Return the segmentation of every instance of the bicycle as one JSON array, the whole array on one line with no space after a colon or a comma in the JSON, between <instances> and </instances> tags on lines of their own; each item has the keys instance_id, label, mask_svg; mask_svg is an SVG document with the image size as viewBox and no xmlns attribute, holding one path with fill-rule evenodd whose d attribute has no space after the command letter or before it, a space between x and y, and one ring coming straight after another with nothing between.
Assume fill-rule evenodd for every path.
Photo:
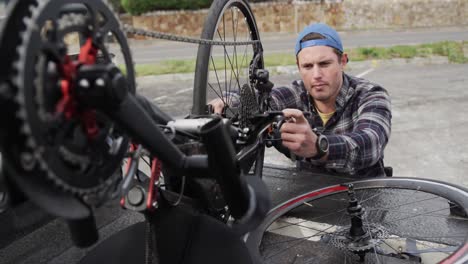
<instances>
[{"instance_id":1,"label":"bicycle","mask_svg":"<svg viewBox=\"0 0 468 264\"><path fill-rule=\"evenodd\" d=\"M241 85L238 70L228 70L235 76L237 94L226 88L221 94L241 95L239 110L232 104L224 111L224 118L211 115L206 106L205 88L210 86L206 61L215 61L206 45L200 46L192 117L182 120L174 120L144 99L135 95L135 76L126 38L118 25L118 21L103 2L88 0L64 1L44 1L22 0L13 3L3 29L0 44L7 57L2 64L0 101L2 109L1 121L10 125L0 130L2 162L6 177L34 201L53 214L68 219L71 234L77 246L86 247L98 240L91 209L112 196L124 196L123 205L146 214L150 226L145 259L148 263L158 260L162 263L184 262L269 263L270 240L292 242L302 250L286 256L275 255L273 260L309 263L314 259L304 255L318 244L323 244L339 258L344 254L347 261L371 261L387 263L405 258L413 263L422 252L407 251L399 240L406 235L405 230L391 229L382 223L396 211L385 205L386 197L403 200L403 207L414 209L411 205L426 206L428 201L441 207L423 214L426 219L435 213L438 220L445 212L447 222L455 222L461 232L467 224L463 217L453 217L455 210L468 211L468 191L450 184L419 179L390 178L362 181L312 191L283 204L268 213L269 201L265 185L260 179L264 145L268 144L274 124L281 121L281 113L268 111L268 93L271 88L263 70L262 50L253 15L246 1L230 0L214 2L207 24L213 25L204 29L206 38L213 39L224 13L240 9L253 33L246 36L252 41L253 53L246 69L247 86ZM440 238L416 237L412 243L426 245L425 251L442 247L450 252L444 263L463 263L467 257L467 235L462 232L460 237ZM102 39L110 31L124 54L125 74L113 64ZM186 193L184 179L216 179L221 207L213 201L202 184ZM129 142L139 142L148 152L152 159L153 171L150 178L137 174L136 161L144 150L136 145L128 152ZM69 59L64 36L77 31L87 38L76 59ZM290 234L275 231L300 226L304 230L317 229L317 217L330 217L317 232L293 239ZM342 221L344 216L320 212L305 212L303 208L330 209L331 203L343 203L337 213L348 212L352 217ZM85 5L88 15L63 10L72 3ZM159 161L165 166L164 180L169 182L167 188L158 185ZM131 158L123 178L119 172L121 160ZM173 241L168 237L175 229L183 234ZM231 58L223 46L225 65ZM391 245L387 240L398 240L397 247ZM321 261L320 255L314 254L315 261ZM252 88L259 91L258 99ZM225 41L225 34L217 33ZM416 199L413 203L408 203L409 198ZM180 181L170 183L173 177ZM418 220L420 215L410 215ZM273 223L279 227L268 228ZM227 247L221 243L229 241Z\"/></svg>"}]
</instances>

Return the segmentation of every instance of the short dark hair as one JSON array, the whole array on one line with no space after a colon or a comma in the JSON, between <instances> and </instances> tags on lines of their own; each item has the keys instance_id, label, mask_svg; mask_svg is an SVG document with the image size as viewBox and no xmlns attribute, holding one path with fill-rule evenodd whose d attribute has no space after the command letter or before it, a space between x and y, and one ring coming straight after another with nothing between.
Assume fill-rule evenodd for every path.
<instances>
[{"instance_id":1,"label":"short dark hair","mask_svg":"<svg viewBox=\"0 0 468 264\"><path fill-rule=\"evenodd\" d=\"M300 43L302 43L306 41L320 39L325 39L327 38L318 33L312 32L303 37L300 41ZM334 52L338 57L339 64L341 61L343 54L340 50L337 49L332 47Z\"/></svg>"}]
</instances>

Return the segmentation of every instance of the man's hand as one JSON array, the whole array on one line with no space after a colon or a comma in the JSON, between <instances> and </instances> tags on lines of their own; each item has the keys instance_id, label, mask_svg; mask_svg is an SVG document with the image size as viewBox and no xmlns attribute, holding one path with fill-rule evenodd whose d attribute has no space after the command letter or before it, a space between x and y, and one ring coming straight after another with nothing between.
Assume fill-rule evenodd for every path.
<instances>
[{"instance_id":1,"label":"man's hand","mask_svg":"<svg viewBox=\"0 0 468 264\"><path fill-rule=\"evenodd\" d=\"M223 109L225 105L225 104L221 98L218 98L214 99L207 104L212 105L214 112L214 113L218 114L222 114Z\"/></svg>"},{"instance_id":2,"label":"man's hand","mask_svg":"<svg viewBox=\"0 0 468 264\"><path fill-rule=\"evenodd\" d=\"M283 111L285 118L289 119L289 121L283 124L280 130L281 134L281 138L284 146L288 148L291 152L298 156L306 158L315 156L317 153L316 144L317 136L312 130L307 120L304 116L302 111L295 109L284 109Z\"/></svg>"}]
</instances>

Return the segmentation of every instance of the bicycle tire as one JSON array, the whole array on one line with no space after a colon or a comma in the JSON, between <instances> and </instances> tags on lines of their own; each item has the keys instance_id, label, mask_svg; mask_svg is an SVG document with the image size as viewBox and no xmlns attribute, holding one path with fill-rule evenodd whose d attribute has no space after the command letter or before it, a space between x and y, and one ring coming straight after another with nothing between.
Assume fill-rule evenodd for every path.
<instances>
[{"instance_id":1,"label":"bicycle tire","mask_svg":"<svg viewBox=\"0 0 468 264\"><path fill-rule=\"evenodd\" d=\"M387 236L374 236L376 242L364 258L371 263L420 263L414 260L419 257L421 261L431 258L433 262L421 262L425 263L465 263L468 258L468 219L465 215L468 210L468 189L439 181L410 178L383 178L353 182L356 197L360 197L363 207L368 209L364 218L367 228L379 228L387 232ZM272 209L262 224L245 239L254 256L262 263L301 263L359 263L361 259L347 248L337 246L338 237L348 228L349 219L342 219L348 200L343 200L348 188L344 185L334 185L302 194ZM448 202L457 204L458 214L454 214L453 205ZM393 211L397 202L401 202L400 207ZM407 246L391 248L400 243ZM412 260L401 260L400 257L405 257ZM370 206L369 201L374 202L374 207ZM330 212L331 208L340 210ZM401 262L392 262L396 259ZM464 215L459 215L462 210Z\"/></svg>"},{"instance_id":2,"label":"bicycle tire","mask_svg":"<svg viewBox=\"0 0 468 264\"><path fill-rule=\"evenodd\" d=\"M260 40L260 37L254 15L247 1L243 0L219 0L212 3L202 31L201 38L211 40L219 39L225 41L232 37L231 41L242 41L236 31L248 30L249 33L248 40ZM215 46L204 44L200 44L198 48L195 73L194 82L194 89L192 114L197 115L202 115L206 114L206 104L210 98L207 92L211 84L209 79L210 73L210 62L214 67L214 74L217 79L218 85L220 89L218 96L227 90L228 92L231 87L227 88L227 82L225 82L225 90L222 89L214 60L213 49L219 48L224 56L224 67L225 78L230 77L234 74L237 80L233 85L231 78L230 85L236 86L238 93L242 85L239 80L239 69L248 65L253 58L246 58L241 63L239 68L238 61L234 61L237 57L237 50L238 46ZM246 23L239 26L239 20L235 20L236 24L234 27L234 14L239 15L239 12L234 13L234 9L240 11ZM226 27L225 18L229 19L229 10L231 13L232 31ZM236 56L231 59L228 50L233 52ZM231 70L228 74L226 67L229 62ZM234 62L237 67L237 72L233 72ZM263 67L263 58L262 58L260 67ZM253 50L259 47L252 45ZM223 28L219 29L222 23Z\"/></svg>"}]
</instances>

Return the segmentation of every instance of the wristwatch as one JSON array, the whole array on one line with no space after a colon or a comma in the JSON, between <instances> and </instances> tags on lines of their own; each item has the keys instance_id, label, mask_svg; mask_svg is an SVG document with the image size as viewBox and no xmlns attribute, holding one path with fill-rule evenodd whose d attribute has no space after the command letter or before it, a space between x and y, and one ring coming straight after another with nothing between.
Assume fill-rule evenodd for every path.
<instances>
[{"instance_id":1,"label":"wristwatch","mask_svg":"<svg viewBox=\"0 0 468 264\"><path fill-rule=\"evenodd\" d=\"M325 156L328 152L329 148L329 144L328 140L326 136L322 134L319 134L317 139L316 144L317 153L315 156L311 157L311 159L316 160L318 160Z\"/></svg>"}]
</instances>

